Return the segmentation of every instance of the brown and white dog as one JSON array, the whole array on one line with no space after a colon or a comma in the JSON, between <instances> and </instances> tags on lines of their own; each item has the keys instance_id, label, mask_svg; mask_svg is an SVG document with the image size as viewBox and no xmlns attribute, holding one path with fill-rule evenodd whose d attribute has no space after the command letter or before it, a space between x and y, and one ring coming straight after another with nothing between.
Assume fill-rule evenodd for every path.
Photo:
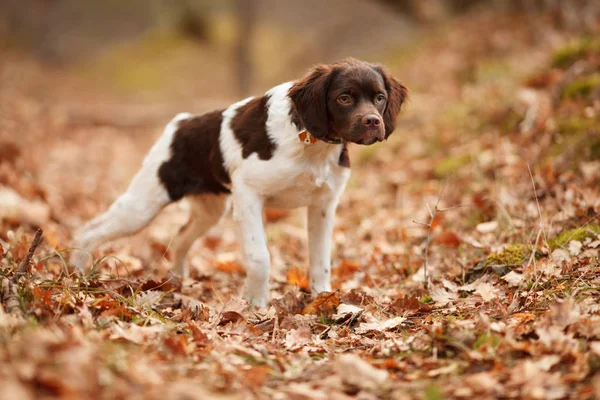
<instances>
[{"instance_id":1,"label":"brown and white dog","mask_svg":"<svg viewBox=\"0 0 600 400\"><path fill-rule=\"evenodd\" d=\"M244 298L255 306L263 307L268 303L270 258L265 239L263 223L263 207L292 208L306 206L308 210L308 235L311 289L313 293L330 291L330 258L335 210L350 173L347 143L367 145L385 140L394 130L396 117L407 96L407 88L391 76L380 66L353 59L348 59L334 64L317 66L303 79L282 84L269 90L262 96L245 99L225 109L198 115L183 113L173 118L150 151L126 192L117 199L106 212L86 224L76 240L76 251L70 260L81 269L85 263L83 254L101 243L137 232L149 223L167 204L186 198L191 202L191 216L176 241L173 254L175 272L186 275L185 257L193 242L218 221L229 207L233 205L233 217L238 227L247 275Z\"/></svg>"}]
</instances>

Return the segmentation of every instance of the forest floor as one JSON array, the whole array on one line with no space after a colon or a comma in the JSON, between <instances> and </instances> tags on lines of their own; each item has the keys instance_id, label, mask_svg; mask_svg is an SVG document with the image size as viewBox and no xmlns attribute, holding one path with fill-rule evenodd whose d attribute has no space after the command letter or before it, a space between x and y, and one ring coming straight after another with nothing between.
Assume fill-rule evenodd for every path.
<instances>
[{"instance_id":1,"label":"forest floor","mask_svg":"<svg viewBox=\"0 0 600 400\"><path fill-rule=\"evenodd\" d=\"M239 297L244 275L232 224L229 219L196 242L188 258L193 272L188 280L167 279L170 241L186 219L186 204L171 205L141 234L102 246L94 254L96 266L83 277L76 276L66 261L73 232L86 220L105 210L126 186L167 120L182 108L157 106L150 120L148 107L103 106L101 89L80 88L59 72L46 70L17 55L4 55L0 96L0 377L3 399L47 398L292 399L414 399L469 398L582 399L600 398L600 41L553 30L542 38L519 18L483 13L443 25L412 47L389 57L388 68L413 91L396 133L385 144L351 148L352 176L338 210L334 238L333 292L313 300L307 292L307 246L303 211L268 210L265 215L272 262L272 301L267 310L251 310ZM39 225L44 230L41 242L29 263L26 257ZM32 81L64 82L45 92L34 91ZM201 111L224 104L206 98L191 111ZM429 284L423 278L426 253Z\"/></svg>"}]
</instances>

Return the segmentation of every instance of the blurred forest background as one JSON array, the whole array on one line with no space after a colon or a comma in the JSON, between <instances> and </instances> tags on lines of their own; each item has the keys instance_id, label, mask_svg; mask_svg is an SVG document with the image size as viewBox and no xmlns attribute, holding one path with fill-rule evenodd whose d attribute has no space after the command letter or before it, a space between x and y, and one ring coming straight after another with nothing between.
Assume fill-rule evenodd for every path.
<instances>
[{"instance_id":1,"label":"blurred forest background","mask_svg":"<svg viewBox=\"0 0 600 400\"><path fill-rule=\"evenodd\" d=\"M128 398L195 398L368 399L513 398L536 399L600 399L600 2L596 0L106 0L0 0L0 379L3 398ZM183 281L166 280L171 240L187 219L186 202L170 206L141 234L101 246L95 253L96 269L79 277L65 261L74 230L102 211L124 190L153 142L176 112L206 112L305 74L311 66L351 56L383 64L412 90L395 132L387 142L367 147L351 146L352 175L338 210L334 238L333 293L315 301L308 293L305 216L302 211L268 210L264 216L272 261L272 303L265 313L252 311L238 301L244 275L231 221L227 221L194 245L188 258L193 276ZM45 230L35 256L26 256L38 226ZM424 283L423 270L427 266L431 284ZM437 201L444 210L430 215Z\"/></svg>"}]
</instances>

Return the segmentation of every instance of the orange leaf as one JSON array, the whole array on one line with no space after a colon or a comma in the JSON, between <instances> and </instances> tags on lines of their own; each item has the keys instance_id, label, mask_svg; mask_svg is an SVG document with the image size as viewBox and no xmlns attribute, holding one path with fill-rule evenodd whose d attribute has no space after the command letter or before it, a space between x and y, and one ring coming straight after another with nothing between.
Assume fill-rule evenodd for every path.
<instances>
[{"instance_id":1,"label":"orange leaf","mask_svg":"<svg viewBox=\"0 0 600 400\"><path fill-rule=\"evenodd\" d=\"M303 270L297 267L291 267L288 271L287 276L287 280L288 284L294 285L306 291L310 291L310 287L308 274Z\"/></svg>"},{"instance_id":2,"label":"orange leaf","mask_svg":"<svg viewBox=\"0 0 600 400\"><path fill-rule=\"evenodd\" d=\"M48 289L44 289L37 287L39 286L34 286L33 291L34 296L43 302L47 307L51 308L52 301L51 300L51 291Z\"/></svg>"},{"instance_id":3,"label":"orange leaf","mask_svg":"<svg viewBox=\"0 0 600 400\"><path fill-rule=\"evenodd\" d=\"M354 263L344 258L341 263L333 272L336 277L341 280L344 281L352 277L358 270L360 266L356 263Z\"/></svg>"},{"instance_id":4,"label":"orange leaf","mask_svg":"<svg viewBox=\"0 0 600 400\"><path fill-rule=\"evenodd\" d=\"M457 248L460 246L461 242L460 238L454 233L451 231L443 231L436 235L435 240L439 245L441 245L453 248Z\"/></svg>"},{"instance_id":5,"label":"orange leaf","mask_svg":"<svg viewBox=\"0 0 600 400\"><path fill-rule=\"evenodd\" d=\"M443 214L439 212L435 215L435 217L431 223L431 230L433 231L437 226L441 226L443 224L444 220Z\"/></svg>"},{"instance_id":6,"label":"orange leaf","mask_svg":"<svg viewBox=\"0 0 600 400\"><path fill-rule=\"evenodd\" d=\"M324 292L320 293L314 301L309 304L302 310L302 314L309 315L314 315L333 314L336 310L340 303L339 292L335 291L336 292Z\"/></svg>"},{"instance_id":7,"label":"orange leaf","mask_svg":"<svg viewBox=\"0 0 600 400\"><path fill-rule=\"evenodd\" d=\"M187 336L183 335L177 335L175 334L167 337L163 340L164 345L172 351L173 353L186 356L188 355L188 341Z\"/></svg>"},{"instance_id":8,"label":"orange leaf","mask_svg":"<svg viewBox=\"0 0 600 400\"><path fill-rule=\"evenodd\" d=\"M192 336L195 343L198 344L203 345L209 342L209 339L207 335L193 322L188 322L189 327L192 332Z\"/></svg>"},{"instance_id":9,"label":"orange leaf","mask_svg":"<svg viewBox=\"0 0 600 400\"><path fill-rule=\"evenodd\" d=\"M223 262L215 262L214 264L215 266L219 271L231 274L244 274L245 272L245 268L241 265L235 261L225 261Z\"/></svg>"},{"instance_id":10,"label":"orange leaf","mask_svg":"<svg viewBox=\"0 0 600 400\"><path fill-rule=\"evenodd\" d=\"M241 372L245 375L247 381L251 387L258 388L262 386L272 369L266 365L259 365L257 366L253 366L248 369L243 368Z\"/></svg>"},{"instance_id":11,"label":"orange leaf","mask_svg":"<svg viewBox=\"0 0 600 400\"><path fill-rule=\"evenodd\" d=\"M209 249L215 251L221 242L221 238L216 236L205 236L204 239L204 246Z\"/></svg>"},{"instance_id":12,"label":"orange leaf","mask_svg":"<svg viewBox=\"0 0 600 400\"><path fill-rule=\"evenodd\" d=\"M265 217L267 222L276 222L285 218L289 215L289 211L287 210L275 209L266 209L265 212Z\"/></svg>"}]
</instances>

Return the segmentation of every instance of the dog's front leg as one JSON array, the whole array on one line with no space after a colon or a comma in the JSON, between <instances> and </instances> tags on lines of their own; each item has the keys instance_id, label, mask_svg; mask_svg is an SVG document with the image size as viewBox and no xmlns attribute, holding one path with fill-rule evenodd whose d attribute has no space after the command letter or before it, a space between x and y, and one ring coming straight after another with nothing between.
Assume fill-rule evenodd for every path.
<instances>
[{"instance_id":1,"label":"dog's front leg","mask_svg":"<svg viewBox=\"0 0 600 400\"><path fill-rule=\"evenodd\" d=\"M263 198L250 188L238 181L233 184L233 217L237 225L244 256L244 262L247 272L244 293L244 299L254 306L259 307L266 307L269 299L269 281L270 257L266 243L263 221Z\"/></svg>"},{"instance_id":2,"label":"dog's front leg","mask_svg":"<svg viewBox=\"0 0 600 400\"><path fill-rule=\"evenodd\" d=\"M308 208L308 236L310 267L310 274L311 290L314 295L323 292L331 291L331 262L332 240L335 213L337 204L336 198L318 205L310 205Z\"/></svg>"}]
</instances>

